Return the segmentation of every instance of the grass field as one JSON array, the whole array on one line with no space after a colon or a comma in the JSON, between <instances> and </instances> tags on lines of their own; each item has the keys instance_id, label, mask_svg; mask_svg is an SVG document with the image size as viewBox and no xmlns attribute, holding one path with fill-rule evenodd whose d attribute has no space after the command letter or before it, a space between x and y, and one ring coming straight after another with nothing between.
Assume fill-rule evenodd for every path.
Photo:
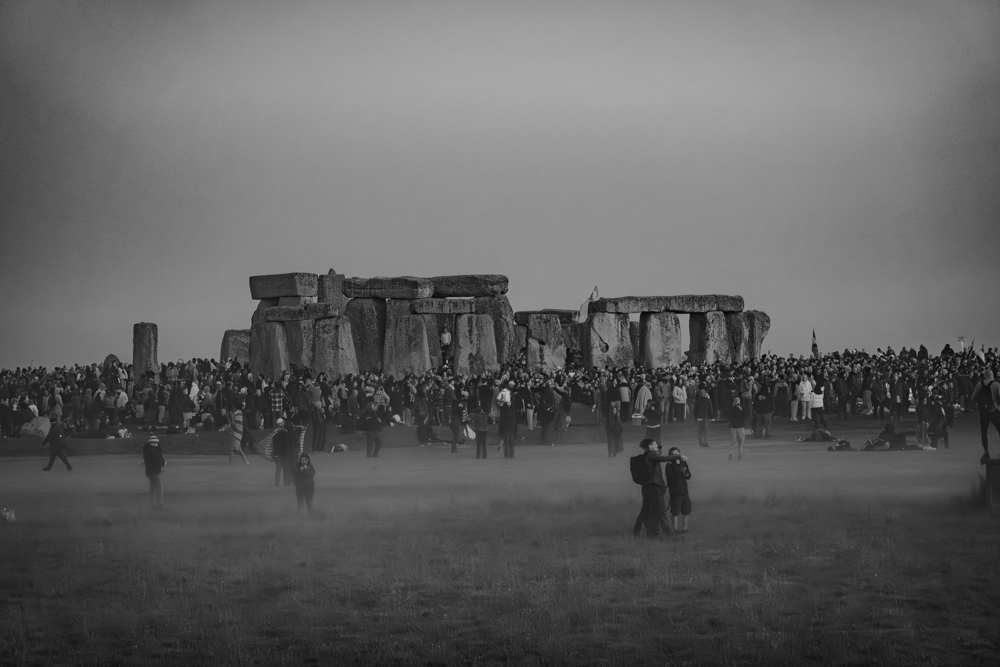
<instances>
[{"instance_id":1,"label":"grass field","mask_svg":"<svg viewBox=\"0 0 1000 667\"><path fill-rule=\"evenodd\" d=\"M353 451L317 455L317 517L298 515L292 489L273 487L273 465L251 456L251 465L227 465L225 456L176 452L225 452L223 435L165 441L164 509L151 509L138 453L84 455L137 443L73 443L73 471L42 472L37 442L0 442L0 468L0 505L16 509L18 522L0 525L0 664L268 665L277 664L802 665L997 665L1000 652L1000 523L981 504L978 427L971 414L962 418L948 451L828 453L825 445L793 441L807 430L785 422L770 441L750 440L743 462L726 461L728 432L724 424L713 425L713 448L698 449L692 425L664 426L665 441L682 447L691 460L693 512L690 533L658 541L630 537L640 502L625 459L636 451L641 429L627 427L626 456L608 460L598 429L578 420L556 447L520 446L515 459L474 460L474 448L413 447L413 432L403 426L387 432L388 445L379 459L366 459L358 436L341 438ZM866 420L860 429L831 429L859 444L877 430Z\"/></svg>"}]
</instances>

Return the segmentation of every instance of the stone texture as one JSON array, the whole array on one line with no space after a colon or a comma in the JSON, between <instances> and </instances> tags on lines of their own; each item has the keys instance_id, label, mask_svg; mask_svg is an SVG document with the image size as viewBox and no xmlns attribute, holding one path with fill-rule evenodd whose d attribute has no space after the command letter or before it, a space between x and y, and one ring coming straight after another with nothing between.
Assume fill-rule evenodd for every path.
<instances>
[{"instance_id":1,"label":"stone texture","mask_svg":"<svg viewBox=\"0 0 1000 667\"><path fill-rule=\"evenodd\" d=\"M284 324L279 322L262 322L254 324L251 328L250 341L250 369L254 373L272 380L278 379L283 371L289 369L289 364L286 333Z\"/></svg>"},{"instance_id":2,"label":"stone texture","mask_svg":"<svg viewBox=\"0 0 1000 667\"><path fill-rule=\"evenodd\" d=\"M527 336L549 345L562 344L562 327L558 316L551 314L530 314L525 322L527 329Z\"/></svg>"},{"instance_id":3,"label":"stone texture","mask_svg":"<svg viewBox=\"0 0 1000 667\"><path fill-rule=\"evenodd\" d=\"M506 294L508 289L508 278L502 275L494 274L473 274L469 275L436 276L430 279L434 287L434 297L488 297Z\"/></svg>"},{"instance_id":4,"label":"stone texture","mask_svg":"<svg viewBox=\"0 0 1000 667\"><path fill-rule=\"evenodd\" d=\"M712 311L735 312L743 311L744 305L743 298L739 296L713 295L680 295L676 296L631 296L612 298L602 298L590 303L589 313L607 312L612 313L673 312L684 313L703 313Z\"/></svg>"},{"instance_id":5,"label":"stone texture","mask_svg":"<svg viewBox=\"0 0 1000 667\"><path fill-rule=\"evenodd\" d=\"M640 341L639 322L629 320L629 337L633 354L633 362L638 361L640 346Z\"/></svg>"},{"instance_id":6,"label":"stone texture","mask_svg":"<svg viewBox=\"0 0 1000 667\"><path fill-rule=\"evenodd\" d=\"M282 322L339 317L341 313L336 305L331 303L308 303L300 306L280 306L269 308L264 311L265 322Z\"/></svg>"},{"instance_id":7,"label":"stone texture","mask_svg":"<svg viewBox=\"0 0 1000 667\"><path fill-rule=\"evenodd\" d=\"M291 366L311 368L314 342L314 320L310 319L283 321L285 330L289 364Z\"/></svg>"},{"instance_id":8,"label":"stone texture","mask_svg":"<svg viewBox=\"0 0 1000 667\"><path fill-rule=\"evenodd\" d=\"M589 323L584 323L564 324L561 325L563 341L567 348L571 348L582 352L588 341Z\"/></svg>"},{"instance_id":9,"label":"stone texture","mask_svg":"<svg viewBox=\"0 0 1000 667\"><path fill-rule=\"evenodd\" d=\"M502 295L494 297L481 297L473 299L476 310L476 314L489 315L493 321L495 341L498 363L502 365L514 362L524 346L523 340L518 345L515 329L514 313L507 297Z\"/></svg>"},{"instance_id":10,"label":"stone texture","mask_svg":"<svg viewBox=\"0 0 1000 667\"><path fill-rule=\"evenodd\" d=\"M527 345L527 326L515 325L514 328L514 345L516 350L515 359L524 351Z\"/></svg>"},{"instance_id":11,"label":"stone texture","mask_svg":"<svg viewBox=\"0 0 1000 667\"><path fill-rule=\"evenodd\" d=\"M449 314L453 315L466 314L476 314L476 303L470 299L460 299L433 298L429 299L419 299L411 301L411 314Z\"/></svg>"},{"instance_id":12,"label":"stone texture","mask_svg":"<svg viewBox=\"0 0 1000 667\"><path fill-rule=\"evenodd\" d=\"M579 310L551 309L543 309L532 311L518 311L514 313L514 323L520 325L527 325L529 318L533 315L552 315L556 316L561 324L570 324L578 322L579 314Z\"/></svg>"},{"instance_id":13,"label":"stone texture","mask_svg":"<svg viewBox=\"0 0 1000 667\"><path fill-rule=\"evenodd\" d=\"M527 317L526 332L529 353L528 358L529 368L547 370L564 367L566 358L566 347L562 334L562 327L558 316L553 314L532 314Z\"/></svg>"},{"instance_id":14,"label":"stone texture","mask_svg":"<svg viewBox=\"0 0 1000 667\"><path fill-rule=\"evenodd\" d=\"M290 296L288 297L279 297L277 305L281 307L292 306L299 306L307 304L315 304L317 301L317 297L311 296Z\"/></svg>"},{"instance_id":15,"label":"stone texture","mask_svg":"<svg viewBox=\"0 0 1000 667\"><path fill-rule=\"evenodd\" d=\"M433 332L428 333L426 315L397 315L392 317L387 317L387 324L384 341L383 362L383 372L396 378L402 377L409 373L421 374L433 368L428 338L433 338Z\"/></svg>"},{"instance_id":16,"label":"stone texture","mask_svg":"<svg viewBox=\"0 0 1000 667\"><path fill-rule=\"evenodd\" d=\"M324 371L332 379L349 374L357 374L359 371L350 319L345 316L337 318L320 319L314 322L313 338L312 369L315 375Z\"/></svg>"},{"instance_id":17,"label":"stone texture","mask_svg":"<svg viewBox=\"0 0 1000 667\"><path fill-rule=\"evenodd\" d=\"M761 311L751 310L745 312L749 334L749 342L748 347L751 360L760 358L763 341L769 330L770 326L770 319L768 315Z\"/></svg>"},{"instance_id":18,"label":"stone texture","mask_svg":"<svg viewBox=\"0 0 1000 667\"><path fill-rule=\"evenodd\" d=\"M628 314L606 313L592 313L588 318L588 327L584 335L584 346L582 350L583 363L585 367L609 368L614 367L629 367L633 365L634 355L629 330Z\"/></svg>"},{"instance_id":19,"label":"stone texture","mask_svg":"<svg viewBox=\"0 0 1000 667\"><path fill-rule=\"evenodd\" d=\"M382 368L386 319L386 303L385 299L369 298L360 298L349 301L345 310L345 314L350 322L359 372L377 371Z\"/></svg>"},{"instance_id":20,"label":"stone texture","mask_svg":"<svg viewBox=\"0 0 1000 667\"><path fill-rule=\"evenodd\" d=\"M732 348L725 314L719 311L713 311L706 313L692 314L689 319L690 342L689 359L692 363L701 364L721 363L732 364Z\"/></svg>"},{"instance_id":21,"label":"stone texture","mask_svg":"<svg viewBox=\"0 0 1000 667\"><path fill-rule=\"evenodd\" d=\"M134 323L133 330L133 354L132 359L134 378L138 378L149 370L159 373L160 369L157 358L158 330L156 323Z\"/></svg>"},{"instance_id":22,"label":"stone texture","mask_svg":"<svg viewBox=\"0 0 1000 667\"><path fill-rule=\"evenodd\" d=\"M251 319L251 324L254 324L266 321L265 315L265 311L271 308L278 307L279 298L274 298L272 299L263 299L259 301Z\"/></svg>"},{"instance_id":23,"label":"stone texture","mask_svg":"<svg viewBox=\"0 0 1000 667\"><path fill-rule=\"evenodd\" d=\"M384 277L362 278L352 277L343 281L342 290L345 296L353 298L411 299L431 298L434 294L434 285L430 279L407 276L402 277Z\"/></svg>"},{"instance_id":24,"label":"stone texture","mask_svg":"<svg viewBox=\"0 0 1000 667\"><path fill-rule=\"evenodd\" d=\"M752 356L752 352L750 348L750 337L749 324L744 312L737 313L725 313L725 316L730 339L732 360L732 364L741 364L747 362Z\"/></svg>"},{"instance_id":25,"label":"stone texture","mask_svg":"<svg viewBox=\"0 0 1000 667\"><path fill-rule=\"evenodd\" d=\"M338 274L331 268L327 274L318 276L318 281L317 302L326 303L331 303L337 305L341 313L345 312L348 299L343 292L344 275Z\"/></svg>"},{"instance_id":26,"label":"stone texture","mask_svg":"<svg viewBox=\"0 0 1000 667\"><path fill-rule=\"evenodd\" d=\"M680 319L677 313L666 312L662 313L644 313L640 316L639 329L640 338L638 360L641 366L647 369L653 369L680 365L684 359L682 344Z\"/></svg>"},{"instance_id":27,"label":"stone texture","mask_svg":"<svg viewBox=\"0 0 1000 667\"><path fill-rule=\"evenodd\" d=\"M499 370L497 359L494 330L492 319L489 315L464 314L457 316L453 338L453 367L456 373L467 375L478 375Z\"/></svg>"},{"instance_id":28,"label":"stone texture","mask_svg":"<svg viewBox=\"0 0 1000 667\"><path fill-rule=\"evenodd\" d=\"M317 274L303 273L288 273L284 274L278 274L251 276L249 281L252 299L265 299L292 296L316 296L318 279Z\"/></svg>"},{"instance_id":29,"label":"stone texture","mask_svg":"<svg viewBox=\"0 0 1000 667\"><path fill-rule=\"evenodd\" d=\"M244 330L228 330L224 332L219 358L220 362L224 362L229 359L234 359L243 366L248 365L250 358L249 350L250 344L250 329Z\"/></svg>"}]
</instances>

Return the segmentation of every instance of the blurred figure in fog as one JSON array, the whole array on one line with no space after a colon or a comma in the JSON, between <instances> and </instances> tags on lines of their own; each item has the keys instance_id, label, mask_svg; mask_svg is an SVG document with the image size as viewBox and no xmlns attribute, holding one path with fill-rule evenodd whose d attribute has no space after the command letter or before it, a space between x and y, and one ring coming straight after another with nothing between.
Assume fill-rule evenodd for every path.
<instances>
[{"instance_id":1,"label":"blurred figure in fog","mask_svg":"<svg viewBox=\"0 0 1000 667\"><path fill-rule=\"evenodd\" d=\"M155 507L162 507L163 503L163 495L160 477L162 469L166 464L159 446L159 440L156 435L151 435L143 447L143 460L146 476L149 482L149 490L151 501Z\"/></svg>"},{"instance_id":2,"label":"blurred figure in fog","mask_svg":"<svg viewBox=\"0 0 1000 667\"><path fill-rule=\"evenodd\" d=\"M298 509L301 510L305 505L309 515L312 515L312 506L314 494L314 486L315 469L312 464L308 454L303 453L299 456L293 472L293 481L295 488Z\"/></svg>"}]
</instances>

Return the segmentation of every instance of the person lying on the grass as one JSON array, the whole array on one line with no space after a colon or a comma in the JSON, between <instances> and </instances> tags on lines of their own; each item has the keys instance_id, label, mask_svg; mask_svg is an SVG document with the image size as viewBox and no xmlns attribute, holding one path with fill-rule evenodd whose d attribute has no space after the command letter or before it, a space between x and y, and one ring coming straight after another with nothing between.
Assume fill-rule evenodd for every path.
<instances>
[{"instance_id":1,"label":"person lying on the grass","mask_svg":"<svg viewBox=\"0 0 1000 667\"><path fill-rule=\"evenodd\" d=\"M899 451L924 450L923 446L907 443L905 438L909 435L915 435L915 430L897 430L894 425L890 423L886 423L881 431L876 438L867 441L862 451Z\"/></svg>"}]
</instances>

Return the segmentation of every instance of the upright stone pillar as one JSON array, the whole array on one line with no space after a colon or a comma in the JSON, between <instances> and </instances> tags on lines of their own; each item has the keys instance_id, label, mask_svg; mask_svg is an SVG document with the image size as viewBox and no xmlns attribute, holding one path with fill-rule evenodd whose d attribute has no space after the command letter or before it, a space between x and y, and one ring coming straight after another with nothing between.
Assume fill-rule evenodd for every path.
<instances>
[{"instance_id":1,"label":"upright stone pillar","mask_svg":"<svg viewBox=\"0 0 1000 667\"><path fill-rule=\"evenodd\" d=\"M770 326L770 319L768 315L761 311L750 310L745 312L746 319L749 333L749 352L752 359L760 358L763 341L769 330Z\"/></svg>"},{"instance_id":2,"label":"upright stone pillar","mask_svg":"<svg viewBox=\"0 0 1000 667\"><path fill-rule=\"evenodd\" d=\"M345 316L337 318L328 318L315 320L313 334L312 371L317 375L321 372L325 372L332 379L359 372L350 320Z\"/></svg>"},{"instance_id":3,"label":"upright stone pillar","mask_svg":"<svg viewBox=\"0 0 1000 667\"><path fill-rule=\"evenodd\" d=\"M639 328L640 332L640 364L647 369L653 369L680 365L684 357L682 348L681 329L679 314L673 312L651 313L640 314Z\"/></svg>"},{"instance_id":4,"label":"upright stone pillar","mask_svg":"<svg viewBox=\"0 0 1000 667\"><path fill-rule=\"evenodd\" d=\"M546 314L530 314L527 319L526 331L528 347L528 363L529 369L553 370L565 366L566 356L566 348L563 338L561 324L558 315Z\"/></svg>"},{"instance_id":5,"label":"upright stone pillar","mask_svg":"<svg viewBox=\"0 0 1000 667\"><path fill-rule=\"evenodd\" d=\"M385 333L383 359L383 373L398 378L410 373L419 375L433 368L428 339L427 323L424 315L404 315L391 318Z\"/></svg>"},{"instance_id":6,"label":"upright stone pillar","mask_svg":"<svg viewBox=\"0 0 1000 667\"><path fill-rule=\"evenodd\" d=\"M725 314L732 348L732 363L737 364L742 364L746 362L754 356L751 347L751 337L747 319L744 312L730 312Z\"/></svg>"},{"instance_id":7,"label":"upright stone pillar","mask_svg":"<svg viewBox=\"0 0 1000 667\"><path fill-rule=\"evenodd\" d=\"M609 313L599 312L588 315L588 329L584 334L583 358L585 367L612 368L631 368L635 359L631 341L628 313Z\"/></svg>"},{"instance_id":8,"label":"upright stone pillar","mask_svg":"<svg viewBox=\"0 0 1000 667\"><path fill-rule=\"evenodd\" d=\"M689 320L690 340L690 346L689 357L692 363L701 364L721 363L726 364L732 364L732 348L725 314L720 311L712 311L704 313L692 313Z\"/></svg>"},{"instance_id":9,"label":"upright stone pillar","mask_svg":"<svg viewBox=\"0 0 1000 667\"><path fill-rule=\"evenodd\" d=\"M286 337L289 365L311 368L313 363L314 327L315 320L306 319L287 321L283 322Z\"/></svg>"},{"instance_id":10,"label":"upright stone pillar","mask_svg":"<svg viewBox=\"0 0 1000 667\"><path fill-rule=\"evenodd\" d=\"M482 315L489 315L493 322L498 364L503 365L515 361L524 346L523 342L519 343L515 330L514 313L507 297L503 295L491 297L478 297L473 299L475 312Z\"/></svg>"},{"instance_id":11,"label":"upright stone pillar","mask_svg":"<svg viewBox=\"0 0 1000 667\"><path fill-rule=\"evenodd\" d=\"M383 368L383 356L386 320L386 300L379 298L356 298L349 301L344 312L350 321L359 372L378 371Z\"/></svg>"},{"instance_id":12,"label":"upright stone pillar","mask_svg":"<svg viewBox=\"0 0 1000 667\"><path fill-rule=\"evenodd\" d=\"M455 372L464 375L478 375L499 370L492 317L485 315L465 314L457 316L453 341L453 367Z\"/></svg>"},{"instance_id":13,"label":"upright stone pillar","mask_svg":"<svg viewBox=\"0 0 1000 667\"><path fill-rule=\"evenodd\" d=\"M349 299L343 294L343 284L345 279L344 275L338 274L331 268L327 274L318 276L317 293L317 302L332 303L337 305L340 313L344 313Z\"/></svg>"},{"instance_id":14,"label":"upright stone pillar","mask_svg":"<svg viewBox=\"0 0 1000 667\"><path fill-rule=\"evenodd\" d=\"M157 358L158 330L156 323L134 323L133 330L133 375L136 380L149 370L160 371Z\"/></svg>"},{"instance_id":15,"label":"upright stone pillar","mask_svg":"<svg viewBox=\"0 0 1000 667\"><path fill-rule=\"evenodd\" d=\"M249 353L250 337L250 330L228 330L224 332L220 353L219 361L222 363L229 359L234 359L243 366L248 365L250 357Z\"/></svg>"},{"instance_id":16,"label":"upright stone pillar","mask_svg":"<svg viewBox=\"0 0 1000 667\"><path fill-rule=\"evenodd\" d=\"M285 327L282 322L263 322L254 324L251 329L250 340L250 361L251 371L258 375L273 380L277 380L285 370L289 370L289 362Z\"/></svg>"}]
</instances>

